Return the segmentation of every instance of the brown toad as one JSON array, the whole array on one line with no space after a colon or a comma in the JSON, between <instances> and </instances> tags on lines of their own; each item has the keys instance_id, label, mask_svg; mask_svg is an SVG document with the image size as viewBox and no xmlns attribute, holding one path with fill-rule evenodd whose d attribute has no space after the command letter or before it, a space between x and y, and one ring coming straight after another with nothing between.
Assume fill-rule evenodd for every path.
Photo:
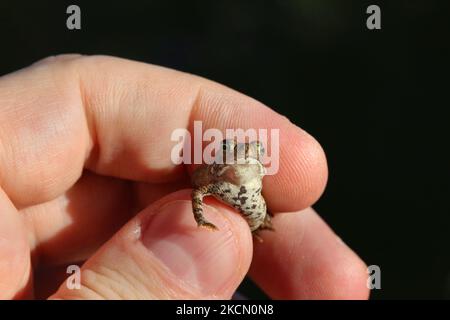
<instances>
[{"instance_id":1,"label":"brown toad","mask_svg":"<svg viewBox=\"0 0 450 320\"><path fill-rule=\"evenodd\" d=\"M193 172L192 179L193 188L192 199L193 214L198 226L216 230L216 226L205 219L203 215L203 197L211 195L217 199L237 209L246 220L253 234L259 239L257 231L265 229L274 230L272 226L271 219L266 209L266 203L261 193L262 187L262 179L266 172L265 168L259 159L264 153L264 148L260 142L256 141L248 143L239 143L235 140L222 140L222 148L223 152L216 156L214 163L199 168Z\"/></svg>"}]
</instances>

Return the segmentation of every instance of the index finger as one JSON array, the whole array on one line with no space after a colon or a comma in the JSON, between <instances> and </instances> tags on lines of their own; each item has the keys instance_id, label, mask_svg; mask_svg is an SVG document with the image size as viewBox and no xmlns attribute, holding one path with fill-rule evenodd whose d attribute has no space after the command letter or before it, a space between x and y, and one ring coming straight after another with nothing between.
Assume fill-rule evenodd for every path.
<instances>
[{"instance_id":1,"label":"index finger","mask_svg":"<svg viewBox=\"0 0 450 320\"><path fill-rule=\"evenodd\" d=\"M184 168L173 163L170 156L174 142L170 139L172 131L179 128L191 129L193 120L202 120L204 129L215 128L222 130L229 128L280 129L280 166L278 174L264 178L264 192L271 211L286 211L297 210L311 205L322 193L327 179L326 163L323 151L315 139L282 116L255 100L219 84L199 77L169 69L123 59L101 56L84 57L78 56L61 56L44 60L28 68L0 78L0 184L16 205L20 207L51 200L64 192L78 179L85 168L100 174L140 181L157 182L178 179Z\"/></svg>"}]
</instances>

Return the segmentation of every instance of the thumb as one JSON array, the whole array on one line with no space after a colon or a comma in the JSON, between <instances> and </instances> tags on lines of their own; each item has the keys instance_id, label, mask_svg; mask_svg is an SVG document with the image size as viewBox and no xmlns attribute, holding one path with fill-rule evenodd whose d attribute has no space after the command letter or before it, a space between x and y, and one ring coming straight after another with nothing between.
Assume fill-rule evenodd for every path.
<instances>
[{"instance_id":1,"label":"thumb","mask_svg":"<svg viewBox=\"0 0 450 320\"><path fill-rule=\"evenodd\" d=\"M215 206L205 205L205 215L218 226L219 231L210 231L197 227L193 216L188 189L170 195L151 205L136 216L91 257L81 268L80 279L81 289L70 289L64 282L51 298L60 299L229 299L247 272L250 264L252 253L252 241L248 226L244 220L233 210L213 200L209 203Z\"/></svg>"},{"instance_id":2,"label":"thumb","mask_svg":"<svg viewBox=\"0 0 450 320\"><path fill-rule=\"evenodd\" d=\"M26 299L30 297L31 289L31 270L30 251L28 239L25 226L19 213L11 201L0 187L0 300L5 299Z\"/></svg>"}]
</instances>

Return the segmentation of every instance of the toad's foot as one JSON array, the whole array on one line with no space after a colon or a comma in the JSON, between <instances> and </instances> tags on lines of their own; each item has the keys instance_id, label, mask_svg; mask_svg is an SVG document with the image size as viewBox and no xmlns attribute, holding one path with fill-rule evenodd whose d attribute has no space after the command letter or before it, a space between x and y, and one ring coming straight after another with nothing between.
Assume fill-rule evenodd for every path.
<instances>
[{"instance_id":1,"label":"toad's foot","mask_svg":"<svg viewBox=\"0 0 450 320\"><path fill-rule=\"evenodd\" d=\"M263 222L259 228L259 230L264 230L275 231L274 227L273 226L271 217L273 217L273 213L272 215L268 210L267 213L265 217Z\"/></svg>"},{"instance_id":2,"label":"toad's foot","mask_svg":"<svg viewBox=\"0 0 450 320\"><path fill-rule=\"evenodd\" d=\"M252 234L254 238L257 242L262 243L264 242L263 238L260 236L258 231L254 231L253 233L252 231Z\"/></svg>"},{"instance_id":3,"label":"toad's foot","mask_svg":"<svg viewBox=\"0 0 450 320\"><path fill-rule=\"evenodd\" d=\"M268 213L265 217L264 221L257 229L252 232L253 237L260 243L264 242L262 237L260 236L260 232L266 230L271 231L275 231L275 229L272 224L271 217Z\"/></svg>"},{"instance_id":4,"label":"toad's foot","mask_svg":"<svg viewBox=\"0 0 450 320\"><path fill-rule=\"evenodd\" d=\"M275 231L275 229L270 221L265 221L258 229L258 230L262 230Z\"/></svg>"}]
</instances>

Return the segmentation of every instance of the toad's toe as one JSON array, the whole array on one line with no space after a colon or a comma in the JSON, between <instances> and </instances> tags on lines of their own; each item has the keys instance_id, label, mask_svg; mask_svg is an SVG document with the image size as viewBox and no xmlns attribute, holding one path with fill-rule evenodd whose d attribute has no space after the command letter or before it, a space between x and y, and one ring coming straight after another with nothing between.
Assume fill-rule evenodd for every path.
<instances>
[{"instance_id":1,"label":"toad's toe","mask_svg":"<svg viewBox=\"0 0 450 320\"><path fill-rule=\"evenodd\" d=\"M215 231L219 230L218 227L217 227L213 224L209 222L205 221L205 222L198 223L198 226L209 230L211 231Z\"/></svg>"}]
</instances>

